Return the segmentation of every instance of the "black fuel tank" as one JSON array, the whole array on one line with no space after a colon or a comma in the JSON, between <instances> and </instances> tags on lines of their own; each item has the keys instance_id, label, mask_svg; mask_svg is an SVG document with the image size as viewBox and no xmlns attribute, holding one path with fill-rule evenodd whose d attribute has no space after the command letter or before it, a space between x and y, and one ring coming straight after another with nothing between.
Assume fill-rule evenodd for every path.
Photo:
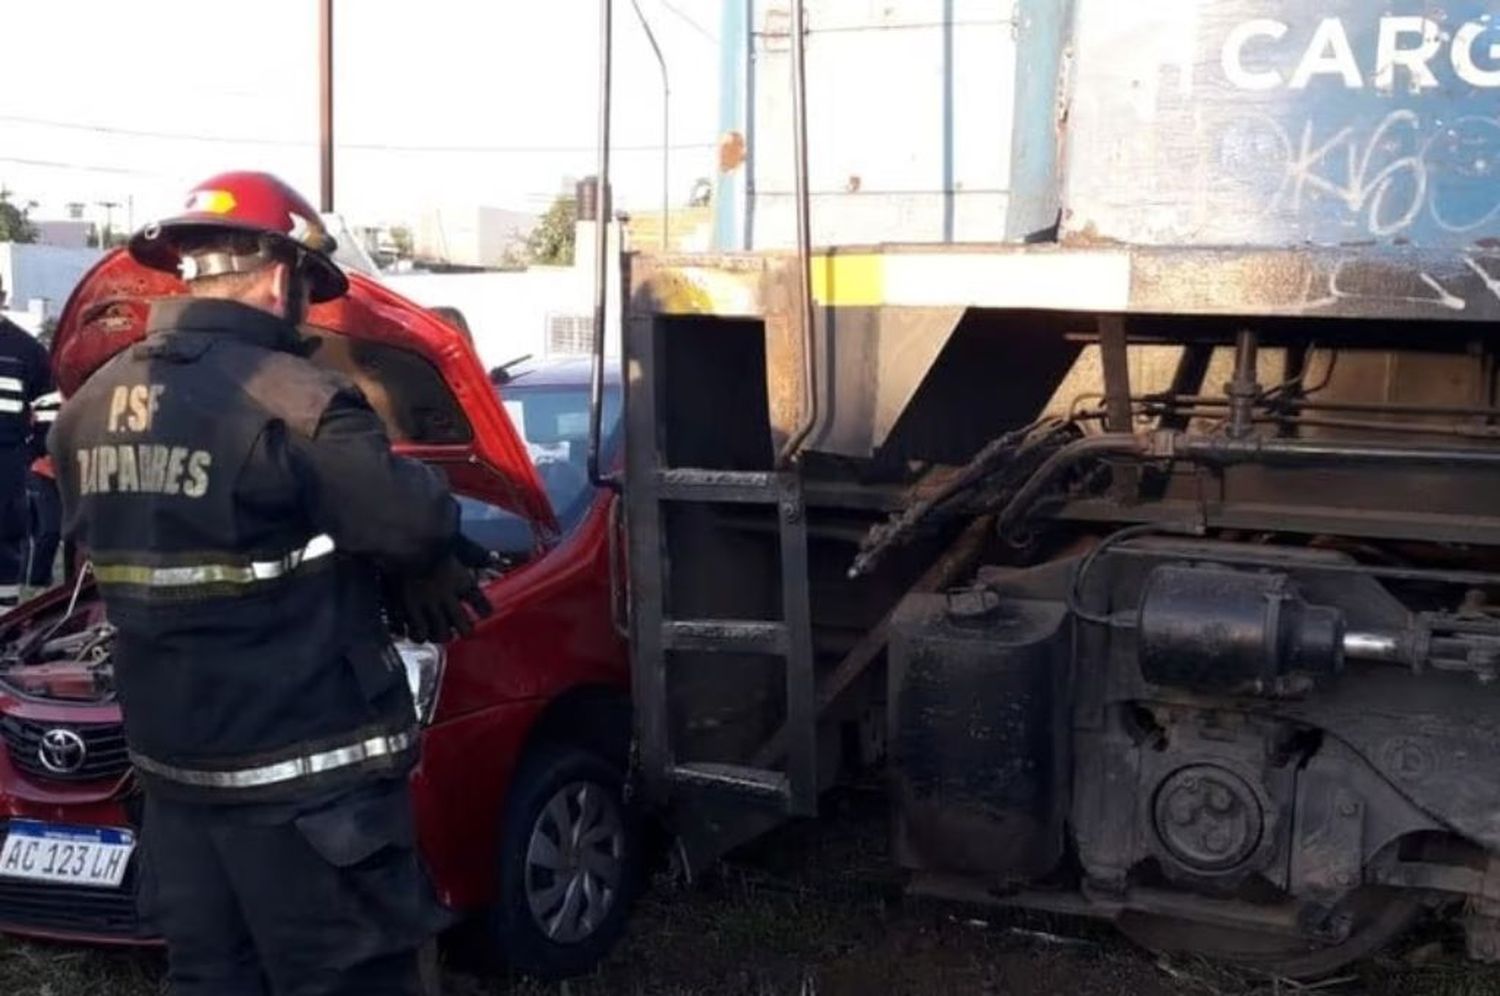
<instances>
[{"instance_id":1,"label":"black fuel tank","mask_svg":"<svg viewBox=\"0 0 1500 996\"><path fill-rule=\"evenodd\" d=\"M1033 879L1050 871L1062 855L1067 796L1070 635L1066 607L1058 602L1002 599L993 594L915 595L903 600L894 622L889 665L891 767L896 799L895 848L899 862L911 869L992 874L1001 879Z\"/></svg>"}]
</instances>

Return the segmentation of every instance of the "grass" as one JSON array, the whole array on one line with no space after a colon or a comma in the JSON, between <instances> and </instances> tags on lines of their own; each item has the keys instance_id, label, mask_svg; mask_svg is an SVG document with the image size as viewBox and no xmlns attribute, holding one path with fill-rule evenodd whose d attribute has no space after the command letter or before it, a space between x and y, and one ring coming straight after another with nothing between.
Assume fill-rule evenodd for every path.
<instances>
[{"instance_id":1,"label":"grass","mask_svg":"<svg viewBox=\"0 0 1500 996\"><path fill-rule=\"evenodd\" d=\"M1319 989L1252 977L1193 959L1165 960L1131 946L1100 925L915 900L902 896L899 876L888 866L881 822L835 818L787 829L689 888L662 878L641 900L624 941L594 975L555 986L514 978L484 978L452 969L445 975L445 996L965 996L1289 996L1303 991L1346 996L1500 996L1500 969L1465 963L1456 931L1430 929L1382 959L1361 965ZM57 945L0 940L0 994L7 996L154 996L164 993L159 953L98 951Z\"/></svg>"}]
</instances>

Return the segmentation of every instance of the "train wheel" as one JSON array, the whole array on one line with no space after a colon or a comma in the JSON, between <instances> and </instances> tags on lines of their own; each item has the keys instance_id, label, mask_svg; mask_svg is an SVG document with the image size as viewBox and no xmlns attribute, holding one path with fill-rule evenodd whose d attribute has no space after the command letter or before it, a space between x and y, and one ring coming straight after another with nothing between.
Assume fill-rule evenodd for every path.
<instances>
[{"instance_id":1,"label":"train wheel","mask_svg":"<svg viewBox=\"0 0 1500 996\"><path fill-rule=\"evenodd\" d=\"M1117 927L1135 942L1156 952L1193 954L1271 975L1300 981L1325 977L1354 962L1370 956L1402 935L1422 913L1423 905L1408 895L1391 889L1363 888L1338 910L1354 920L1344 941L1329 942L1283 934L1205 924L1174 917L1131 911L1118 918Z\"/></svg>"}]
</instances>

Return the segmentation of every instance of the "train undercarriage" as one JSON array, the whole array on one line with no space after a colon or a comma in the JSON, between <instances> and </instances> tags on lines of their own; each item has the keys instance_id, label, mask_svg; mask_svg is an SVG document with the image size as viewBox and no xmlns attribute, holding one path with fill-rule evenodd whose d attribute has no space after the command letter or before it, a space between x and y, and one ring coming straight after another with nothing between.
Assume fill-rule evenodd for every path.
<instances>
[{"instance_id":1,"label":"train undercarriage","mask_svg":"<svg viewBox=\"0 0 1500 996\"><path fill-rule=\"evenodd\" d=\"M803 344L786 318L793 261L726 258L714 267L637 259L628 314L629 528L642 771L647 789L674 817L688 862L707 860L786 816L814 814L818 792L855 767L881 765L891 788L895 853L918 891L1107 917L1147 946L1189 950L1294 977L1317 976L1382 947L1430 910L1461 917L1473 958L1500 957L1500 512L1500 410L1494 348L1474 324L1445 322L1406 288L1417 272L1383 262L1329 262L1344 287L1361 272L1362 300L1286 301L1286 282L1245 276L1283 272L1287 256L1196 260L1130 259L1133 274L1195 265L1205 297L1186 310L1151 298L1191 285L1131 279L1129 296L1111 311L1069 309L1067 291L1004 290L1019 300L951 308L880 300L834 284L846 261L823 257L816 337ZM815 425L798 462L777 466L777 450L813 409ZM1460 282L1476 268L1456 259L1420 272ZM798 393L806 362L816 365L816 399ZM1482 309L1487 287L1451 285Z\"/></svg>"}]
</instances>

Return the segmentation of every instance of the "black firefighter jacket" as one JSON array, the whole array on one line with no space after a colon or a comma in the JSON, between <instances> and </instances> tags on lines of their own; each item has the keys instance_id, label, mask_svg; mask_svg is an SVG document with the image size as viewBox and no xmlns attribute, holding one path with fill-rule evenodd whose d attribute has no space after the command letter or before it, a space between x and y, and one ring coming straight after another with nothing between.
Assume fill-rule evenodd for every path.
<instances>
[{"instance_id":1,"label":"black firefighter jacket","mask_svg":"<svg viewBox=\"0 0 1500 996\"><path fill-rule=\"evenodd\" d=\"M414 712L405 674L384 626L377 571L421 571L450 549L458 527L458 509L441 475L421 463L392 455L383 426L357 387L302 357L295 327L255 308L224 300L174 299L154 306L146 339L107 362L64 404L49 442L65 507L65 532L87 548L116 638L116 678L132 760L148 787L167 796L201 800L290 801L369 779L404 775L415 757Z\"/></svg>"}]
</instances>

